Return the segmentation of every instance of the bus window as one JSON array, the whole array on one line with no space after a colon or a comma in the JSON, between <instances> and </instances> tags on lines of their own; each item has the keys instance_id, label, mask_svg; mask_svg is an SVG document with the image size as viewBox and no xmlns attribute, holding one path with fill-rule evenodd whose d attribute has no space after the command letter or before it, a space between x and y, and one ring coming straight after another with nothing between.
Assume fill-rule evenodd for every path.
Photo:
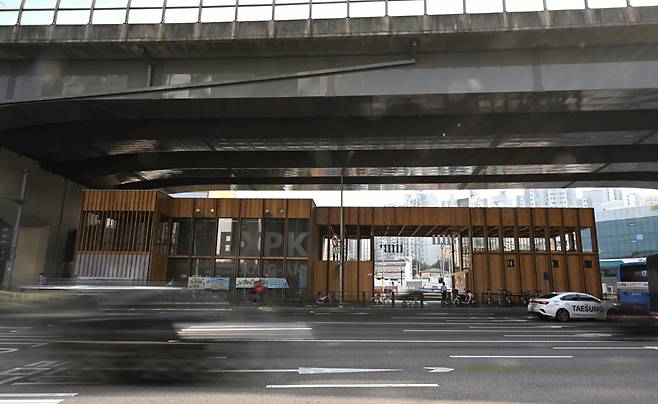
<instances>
[{"instance_id":1,"label":"bus window","mask_svg":"<svg viewBox=\"0 0 658 404\"><path fill-rule=\"evenodd\" d=\"M620 266L620 282L647 282L647 271L646 266L642 265L635 265L631 266Z\"/></svg>"}]
</instances>

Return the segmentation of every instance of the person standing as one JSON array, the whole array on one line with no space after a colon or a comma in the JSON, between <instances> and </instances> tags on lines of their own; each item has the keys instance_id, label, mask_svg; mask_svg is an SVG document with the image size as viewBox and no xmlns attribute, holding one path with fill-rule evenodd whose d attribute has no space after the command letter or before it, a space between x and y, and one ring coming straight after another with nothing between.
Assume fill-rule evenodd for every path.
<instances>
[{"instance_id":1,"label":"person standing","mask_svg":"<svg viewBox=\"0 0 658 404\"><path fill-rule=\"evenodd\" d=\"M39 285L45 285L46 283L46 277L44 273L42 271L39 275Z\"/></svg>"},{"instance_id":2,"label":"person standing","mask_svg":"<svg viewBox=\"0 0 658 404\"><path fill-rule=\"evenodd\" d=\"M443 278L441 280L441 289L442 303L444 306L447 302L447 287Z\"/></svg>"}]
</instances>

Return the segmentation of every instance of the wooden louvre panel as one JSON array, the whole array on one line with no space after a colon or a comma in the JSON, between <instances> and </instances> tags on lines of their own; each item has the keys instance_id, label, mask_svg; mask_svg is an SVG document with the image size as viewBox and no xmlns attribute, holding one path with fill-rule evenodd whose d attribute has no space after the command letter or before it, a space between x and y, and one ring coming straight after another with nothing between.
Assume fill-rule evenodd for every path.
<instances>
[{"instance_id":1,"label":"wooden louvre panel","mask_svg":"<svg viewBox=\"0 0 658 404\"><path fill-rule=\"evenodd\" d=\"M578 227L578 209L572 208L565 208L561 210L563 211L563 212L564 226Z\"/></svg>"},{"instance_id":2,"label":"wooden louvre panel","mask_svg":"<svg viewBox=\"0 0 658 404\"><path fill-rule=\"evenodd\" d=\"M263 214L263 199L242 199L240 202L240 216L243 218L262 218Z\"/></svg>"},{"instance_id":3,"label":"wooden louvre panel","mask_svg":"<svg viewBox=\"0 0 658 404\"><path fill-rule=\"evenodd\" d=\"M287 218L310 218L312 213L313 205L312 200L287 200ZM322 209L326 210L326 208L322 208Z\"/></svg>"},{"instance_id":4,"label":"wooden louvre panel","mask_svg":"<svg viewBox=\"0 0 658 404\"><path fill-rule=\"evenodd\" d=\"M486 225L485 215L486 209L487 208L472 208L470 209L471 215L471 224L474 226L482 226Z\"/></svg>"},{"instance_id":5,"label":"wooden louvre panel","mask_svg":"<svg viewBox=\"0 0 658 404\"><path fill-rule=\"evenodd\" d=\"M236 199L218 199L218 217L225 218L240 218L240 200Z\"/></svg>"},{"instance_id":6,"label":"wooden louvre panel","mask_svg":"<svg viewBox=\"0 0 658 404\"><path fill-rule=\"evenodd\" d=\"M271 199L269 200L264 200L263 204L264 206L264 218L285 218L286 216L287 207L286 200L282 199Z\"/></svg>"},{"instance_id":7,"label":"wooden louvre panel","mask_svg":"<svg viewBox=\"0 0 658 404\"><path fill-rule=\"evenodd\" d=\"M533 208L532 210L533 224L536 226L545 226L546 224L546 209L544 208Z\"/></svg>"},{"instance_id":8,"label":"wooden louvre panel","mask_svg":"<svg viewBox=\"0 0 658 404\"><path fill-rule=\"evenodd\" d=\"M363 207L359 207L358 210L359 224L361 225L365 225L369 226L373 224L373 208Z\"/></svg>"},{"instance_id":9,"label":"wooden louvre panel","mask_svg":"<svg viewBox=\"0 0 658 404\"><path fill-rule=\"evenodd\" d=\"M501 221L501 209L499 208L487 208L486 211L486 222L488 226L499 226Z\"/></svg>"}]
</instances>

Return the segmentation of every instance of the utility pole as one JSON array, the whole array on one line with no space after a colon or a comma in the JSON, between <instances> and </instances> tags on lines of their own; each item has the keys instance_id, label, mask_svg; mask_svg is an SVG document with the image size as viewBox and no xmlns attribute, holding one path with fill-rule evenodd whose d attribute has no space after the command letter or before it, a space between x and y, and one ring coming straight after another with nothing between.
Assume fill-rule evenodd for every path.
<instances>
[{"instance_id":1,"label":"utility pole","mask_svg":"<svg viewBox=\"0 0 658 404\"><path fill-rule=\"evenodd\" d=\"M16 217L10 245L9 257L5 271L3 282L3 288L9 290L11 287L12 278L15 261L19 232L23 209L25 203L28 175L28 169L23 169L23 177L19 199L2 198L12 201L18 205Z\"/></svg>"}]
</instances>

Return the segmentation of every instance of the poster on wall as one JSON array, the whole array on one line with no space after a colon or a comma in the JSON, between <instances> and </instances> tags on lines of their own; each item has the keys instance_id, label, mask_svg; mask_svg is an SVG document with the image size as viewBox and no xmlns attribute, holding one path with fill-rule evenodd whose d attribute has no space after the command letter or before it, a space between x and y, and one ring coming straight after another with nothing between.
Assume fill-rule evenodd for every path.
<instances>
[{"instance_id":1,"label":"poster on wall","mask_svg":"<svg viewBox=\"0 0 658 404\"><path fill-rule=\"evenodd\" d=\"M288 289L289 287L288 283L286 278L236 278L236 288L241 288L245 289L250 288L254 288L257 282L261 282L266 288L271 289Z\"/></svg>"},{"instance_id":2,"label":"poster on wall","mask_svg":"<svg viewBox=\"0 0 658 404\"><path fill-rule=\"evenodd\" d=\"M256 283L262 280L260 279L262 278L236 278L236 288L241 288L245 289L250 288L254 288Z\"/></svg>"},{"instance_id":3,"label":"poster on wall","mask_svg":"<svg viewBox=\"0 0 658 404\"><path fill-rule=\"evenodd\" d=\"M188 289L200 289L223 290L228 290L230 285L230 278L226 277L204 277L192 276L188 278Z\"/></svg>"}]
</instances>

